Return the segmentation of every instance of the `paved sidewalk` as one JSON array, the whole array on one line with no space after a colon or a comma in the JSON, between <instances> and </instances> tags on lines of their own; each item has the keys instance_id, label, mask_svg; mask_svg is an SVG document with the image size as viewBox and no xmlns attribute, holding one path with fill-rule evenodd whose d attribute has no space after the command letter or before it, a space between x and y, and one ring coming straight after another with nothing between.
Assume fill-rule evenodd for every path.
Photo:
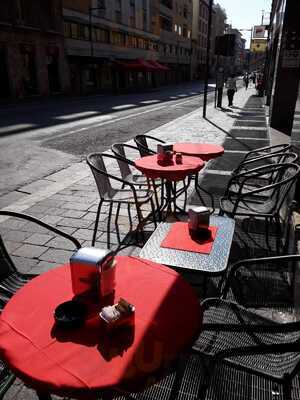
<instances>
[{"instance_id":1,"label":"paved sidewalk","mask_svg":"<svg viewBox=\"0 0 300 400\"><path fill-rule=\"evenodd\" d=\"M211 103L208 107L206 121L202 117L202 108L197 110L147 133L167 141L190 141L223 144L226 150L224 156L208 164L201 176L202 184L217 195L223 192L231 171L241 158L245 152L252 148L264 146L269 143L263 109L251 111L253 115L245 116L240 113L242 108L255 92L254 89L240 89L235 95L233 108L215 109ZM92 175L85 162L75 163L68 168L48 176L44 179L25 186L19 189L29 194L1 209L5 210L24 212L37 217L75 236L86 246L90 246L98 202L98 195ZM68 260L73 250L69 243L30 223L0 216L0 227L1 233L16 264L24 272L38 273ZM105 247L106 237L107 208L103 207L97 239L97 246ZM128 230L128 219L126 210L121 210L120 223L120 230L123 238ZM112 232L112 243L117 243L116 232ZM124 251L138 253L138 249L130 248ZM191 196L190 203L197 203L198 199ZM112 170L116 167L111 165Z\"/></svg>"},{"instance_id":2,"label":"paved sidewalk","mask_svg":"<svg viewBox=\"0 0 300 400\"><path fill-rule=\"evenodd\" d=\"M208 107L206 121L202 117L202 108L147 133L167 141L183 141L224 144L225 154L221 157L209 163L201 175L201 185L210 190L218 198L223 192L232 170L239 162L246 152L251 149L268 145L270 140L267 128L265 114L262 102L255 96L255 90L242 88L235 95L233 108L215 109L211 103ZM28 193L27 197L12 202L3 208L7 210L26 212L56 226L78 238L84 246L90 246L98 202L98 195L92 175L85 162L81 162L41 180L26 186L20 189ZM67 261L73 252L72 246L63 239L59 239L52 234L30 223L11 218L0 217L0 231L17 266L23 272L39 273ZM7 394L6 398L15 400L35 398L33 393L18 381ZM107 207L101 216L97 238L97 246L105 247L106 237ZM128 229L128 218L125 210L121 210L120 223L120 231L125 235ZM129 247L122 252L129 254L139 254L140 248ZM189 199L191 203L197 204L200 200L191 192ZM113 243L117 243L115 230L112 234Z\"/></svg>"}]
</instances>

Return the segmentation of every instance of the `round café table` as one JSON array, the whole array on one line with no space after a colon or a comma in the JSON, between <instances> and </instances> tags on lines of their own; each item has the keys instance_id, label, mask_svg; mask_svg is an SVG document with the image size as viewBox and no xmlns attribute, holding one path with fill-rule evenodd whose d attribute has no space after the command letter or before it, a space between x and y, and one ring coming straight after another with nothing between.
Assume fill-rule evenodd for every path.
<instances>
[{"instance_id":1,"label":"round caf\u00e9 table","mask_svg":"<svg viewBox=\"0 0 300 400\"><path fill-rule=\"evenodd\" d=\"M199 157L203 160L206 161L216 158L224 154L224 149L222 146L214 144L202 143L204 144L198 143L194 143L185 142L181 143L176 143L173 145L173 149L175 152L190 156Z\"/></svg>"},{"instance_id":2,"label":"round caf\u00e9 table","mask_svg":"<svg viewBox=\"0 0 300 400\"><path fill-rule=\"evenodd\" d=\"M166 195L165 202L158 211L159 217L161 219L163 210L167 209L166 216L170 213L172 213L172 205L173 203L174 210L185 211L176 204L176 200L178 196L187 191L188 187L184 182L183 190L177 191L176 188L176 182L183 181L187 176L196 175L196 181L198 181L198 174L205 164L199 157L182 156L182 162L176 163L175 154L170 162L164 163L158 161L158 157L156 153L155 155L146 156L135 160L135 167L143 173L147 178L152 179L161 178L165 181Z\"/></svg>"},{"instance_id":3,"label":"round caf\u00e9 table","mask_svg":"<svg viewBox=\"0 0 300 400\"><path fill-rule=\"evenodd\" d=\"M69 265L61 266L40 275L28 283L16 293L5 307L0 318L0 356L20 379L36 390L40 399L51 399L50 393L75 398L95 398L99 392L107 390L141 391L153 377L162 372L171 361L176 359L192 342L200 332L202 317L199 301L192 288L183 280L179 274L168 268L150 261L134 257L116 256L116 288L113 302L117 302L121 296L136 307L134 324L126 329L120 329L109 331L98 315L103 305L96 298L88 300L88 316L83 326L72 330L57 328L52 313L59 304L73 298Z\"/></svg>"}]
</instances>

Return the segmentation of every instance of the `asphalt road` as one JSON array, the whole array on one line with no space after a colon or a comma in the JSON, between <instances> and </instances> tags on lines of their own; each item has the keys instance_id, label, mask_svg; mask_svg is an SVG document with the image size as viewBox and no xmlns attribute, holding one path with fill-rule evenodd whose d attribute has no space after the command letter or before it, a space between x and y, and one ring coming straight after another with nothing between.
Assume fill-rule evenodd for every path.
<instances>
[{"instance_id":1,"label":"asphalt road","mask_svg":"<svg viewBox=\"0 0 300 400\"><path fill-rule=\"evenodd\" d=\"M4 106L0 108L0 196L11 191L20 189L24 185L42 178L48 175L84 158L89 152L106 150L115 142L124 142L139 134L143 134L168 122L195 110L203 104L203 84L196 82L183 85L162 88L147 93L115 96L94 96L68 99L64 98L52 99L18 105ZM207 98L209 102L213 101L214 96L212 91Z\"/></svg>"}]
</instances>

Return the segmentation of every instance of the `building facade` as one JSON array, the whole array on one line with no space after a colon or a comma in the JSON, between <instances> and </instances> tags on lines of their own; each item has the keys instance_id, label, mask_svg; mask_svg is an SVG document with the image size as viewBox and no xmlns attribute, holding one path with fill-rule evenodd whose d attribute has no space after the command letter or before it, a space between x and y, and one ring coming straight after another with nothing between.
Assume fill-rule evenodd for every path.
<instances>
[{"instance_id":1,"label":"building facade","mask_svg":"<svg viewBox=\"0 0 300 400\"><path fill-rule=\"evenodd\" d=\"M61 0L1 0L0 5L0 98L4 99L8 98L17 99L39 95L47 95L56 93L67 92L69 88L69 80L68 69L64 53L63 26Z\"/></svg>"},{"instance_id":2,"label":"building facade","mask_svg":"<svg viewBox=\"0 0 300 400\"><path fill-rule=\"evenodd\" d=\"M240 31L229 26L226 31L227 34L236 36L235 37L234 46L234 54L231 59L230 62L231 66L230 68L230 72L236 74L242 74L245 68L246 58L245 46L246 40L242 38L242 35Z\"/></svg>"},{"instance_id":3,"label":"building facade","mask_svg":"<svg viewBox=\"0 0 300 400\"><path fill-rule=\"evenodd\" d=\"M221 55L216 55L216 46L218 37L222 37L225 33L227 25L226 24L226 20L227 18L225 10L218 4L215 4L213 7L212 21L211 36L211 53L210 72L212 76L215 76L218 68L222 67L225 71L227 68L227 58Z\"/></svg>"},{"instance_id":4,"label":"building facade","mask_svg":"<svg viewBox=\"0 0 300 400\"><path fill-rule=\"evenodd\" d=\"M148 87L153 87L166 83L172 83L190 79L191 38L192 4L187 0L131 0L127 1L121 0L110 1L106 0L63 0L63 6L65 45L70 67L71 86L75 92L84 94L92 92L111 91L117 92L144 89Z\"/></svg>"},{"instance_id":5,"label":"building facade","mask_svg":"<svg viewBox=\"0 0 300 400\"><path fill-rule=\"evenodd\" d=\"M290 135L294 124L295 108L298 96L298 90L300 75L300 27L299 23L300 7L300 2L291 0L273 0L270 22L269 42L267 56L267 63L265 84L267 89L267 102L270 106L270 123L271 127ZM294 141L299 141L296 137Z\"/></svg>"},{"instance_id":6,"label":"building facade","mask_svg":"<svg viewBox=\"0 0 300 400\"><path fill-rule=\"evenodd\" d=\"M207 49L208 31L209 9L209 0L193 0L193 13L192 36L192 74L193 78L200 79L204 79L206 72L206 57Z\"/></svg>"}]
</instances>

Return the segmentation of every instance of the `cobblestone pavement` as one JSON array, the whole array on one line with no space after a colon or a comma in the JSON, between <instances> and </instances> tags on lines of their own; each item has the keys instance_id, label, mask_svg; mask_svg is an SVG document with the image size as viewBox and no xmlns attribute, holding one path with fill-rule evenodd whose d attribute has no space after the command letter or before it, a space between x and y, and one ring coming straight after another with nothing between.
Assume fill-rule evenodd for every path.
<instances>
[{"instance_id":1,"label":"cobblestone pavement","mask_svg":"<svg viewBox=\"0 0 300 400\"><path fill-rule=\"evenodd\" d=\"M225 154L220 158L210 162L203 171L200 176L201 185L212 192L217 200L223 192L232 170L239 162L245 153L251 149L264 146L269 144L269 137L264 110L259 99L255 97L255 89L246 90L242 88L236 94L234 100L234 107L230 108L216 109L209 105L206 119L202 119L202 110L199 109L147 133L162 140L174 142L178 141L223 144L225 148ZM98 202L98 195L93 177L85 162L79 162L66 169L47 177L41 182L35 182L22 189L29 195L24 198L18 199L13 199L9 205L2 209L25 212L57 227L79 239L83 246L90 246L92 237ZM0 232L17 267L23 272L40 273L68 261L74 250L73 246L67 240L60 238L31 223L12 218L0 217ZM17 400L35 398L35 393L18 382L7 392L6 399ZM103 206L98 230L96 246L106 247L106 233L108 213L108 206ZM129 223L126 209L121 209L119 221L122 239L129 230ZM129 254L138 255L140 250L138 247L129 247L121 251L122 254ZM198 197L191 191L189 195L189 202L194 205L199 203ZM116 229L113 225L111 238L113 245L117 245ZM117 166L111 163L107 166L112 173L116 172ZM154 227L150 225L146 229L152 231ZM148 211L145 207L144 212Z\"/></svg>"}]
</instances>

